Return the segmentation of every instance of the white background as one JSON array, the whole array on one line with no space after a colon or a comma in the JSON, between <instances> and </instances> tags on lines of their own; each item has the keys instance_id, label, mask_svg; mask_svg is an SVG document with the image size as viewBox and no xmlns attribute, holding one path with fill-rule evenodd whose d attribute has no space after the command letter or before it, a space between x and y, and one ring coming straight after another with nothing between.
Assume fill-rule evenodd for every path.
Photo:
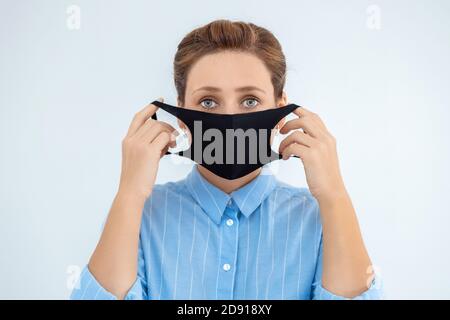
<instances>
[{"instance_id":1,"label":"white background","mask_svg":"<svg viewBox=\"0 0 450 320\"><path fill-rule=\"evenodd\" d=\"M0 0L0 298L47 298L66 299L70 293L68 285L78 269L84 266L96 244L102 225L116 191L120 172L121 140L134 113L147 103L162 95L169 104L176 104L172 73L172 64L177 44L187 32L217 18L254 22L271 30L282 44L288 63L287 93L290 101L307 107L320 115L337 139L343 175L357 211L368 249L383 278L388 298L412 299L450 298L450 219L449 215L450 113L450 1L280 1L168 1L26 1ZM302 164L295 158L281 164L276 172L280 179L295 185L306 186ZM184 178L190 165L175 165L167 158L163 158L158 175L158 183ZM70 5L77 5L81 10L80 29L72 30L67 11Z\"/></svg>"}]
</instances>

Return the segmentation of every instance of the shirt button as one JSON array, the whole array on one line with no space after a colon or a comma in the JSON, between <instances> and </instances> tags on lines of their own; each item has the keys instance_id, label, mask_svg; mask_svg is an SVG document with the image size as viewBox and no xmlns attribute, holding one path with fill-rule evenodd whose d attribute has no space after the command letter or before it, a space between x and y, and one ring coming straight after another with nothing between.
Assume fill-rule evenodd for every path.
<instances>
[{"instance_id":1,"label":"shirt button","mask_svg":"<svg viewBox=\"0 0 450 320\"><path fill-rule=\"evenodd\" d=\"M223 265L223 270L225 271L229 271L231 268L230 264L227 263Z\"/></svg>"},{"instance_id":2,"label":"shirt button","mask_svg":"<svg viewBox=\"0 0 450 320\"><path fill-rule=\"evenodd\" d=\"M234 223L235 222L231 219L228 219L226 222L226 223L228 226L232 226Z\"/></svg>"}]
</instances>

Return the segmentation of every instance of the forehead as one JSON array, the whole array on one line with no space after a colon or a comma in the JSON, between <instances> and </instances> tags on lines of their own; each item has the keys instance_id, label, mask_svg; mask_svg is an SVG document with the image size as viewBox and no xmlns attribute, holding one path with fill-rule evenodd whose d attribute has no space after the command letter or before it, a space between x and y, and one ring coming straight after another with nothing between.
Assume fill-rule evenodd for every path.
<instances>
[{"instance_id":1,"label":"forehead","mask_svg":"<svg viewBox=\"0 0 450 320\"><path fill-rule=\"evenodd\" d=\"M218 53L209 54L202 57L192 66L188 75L186 89L187 93L203 86L213 86L221 88L225 91L230 90L234 88L246 86L256 86L268 91L272 87L271 76L269 71L261 59L250 53L240 52L223 51Z\"/></svg>"}]
</instances>

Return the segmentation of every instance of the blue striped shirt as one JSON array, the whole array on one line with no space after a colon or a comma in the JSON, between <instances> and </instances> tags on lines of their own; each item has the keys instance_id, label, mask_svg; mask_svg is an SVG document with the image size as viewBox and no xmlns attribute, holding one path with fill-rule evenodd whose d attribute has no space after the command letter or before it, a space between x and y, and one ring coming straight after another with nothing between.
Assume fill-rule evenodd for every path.
<instances>
[{"instance_id":1,"label":"blue striped shirt","mask_svg":"<svg viewBox=\"0 0 450 320\"><path fill-rule=\"evenodd\" d=\"M306 188L294 187L280 181L265 167L255 179L230 194L225 193L207 181L195 166L185 179L154 186L151 196L147 200L144 207L140 232L138 267L137 279L124 299L346 299L323 288L321 284L322 264L322 230L318 203ZM114 295L103 288L85 265L70 299L117 299ZM357 299L381 299L380 279L376 276L365 291Z\"/></svg>"}]
</instances>

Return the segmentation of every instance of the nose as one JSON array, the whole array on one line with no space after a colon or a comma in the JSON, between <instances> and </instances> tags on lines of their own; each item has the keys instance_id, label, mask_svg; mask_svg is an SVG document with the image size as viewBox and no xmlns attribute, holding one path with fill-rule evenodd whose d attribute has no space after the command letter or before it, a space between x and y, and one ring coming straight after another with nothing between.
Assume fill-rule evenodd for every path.
<instances>
[{"instance_id":1,"label":"nose","mask_svg":"<svg viewBox=\"0 0 450 320\"><path fill-rule=\"evenodd\" d=\"M241 108L239 108L239 103L237 103L233 100L234 101L229 100L231 101L225 101L227 102L223 104L223 108L221 108L220 113L225 114L234 114L241 113L243 112Z\"/></svg>"}]
</instances>

